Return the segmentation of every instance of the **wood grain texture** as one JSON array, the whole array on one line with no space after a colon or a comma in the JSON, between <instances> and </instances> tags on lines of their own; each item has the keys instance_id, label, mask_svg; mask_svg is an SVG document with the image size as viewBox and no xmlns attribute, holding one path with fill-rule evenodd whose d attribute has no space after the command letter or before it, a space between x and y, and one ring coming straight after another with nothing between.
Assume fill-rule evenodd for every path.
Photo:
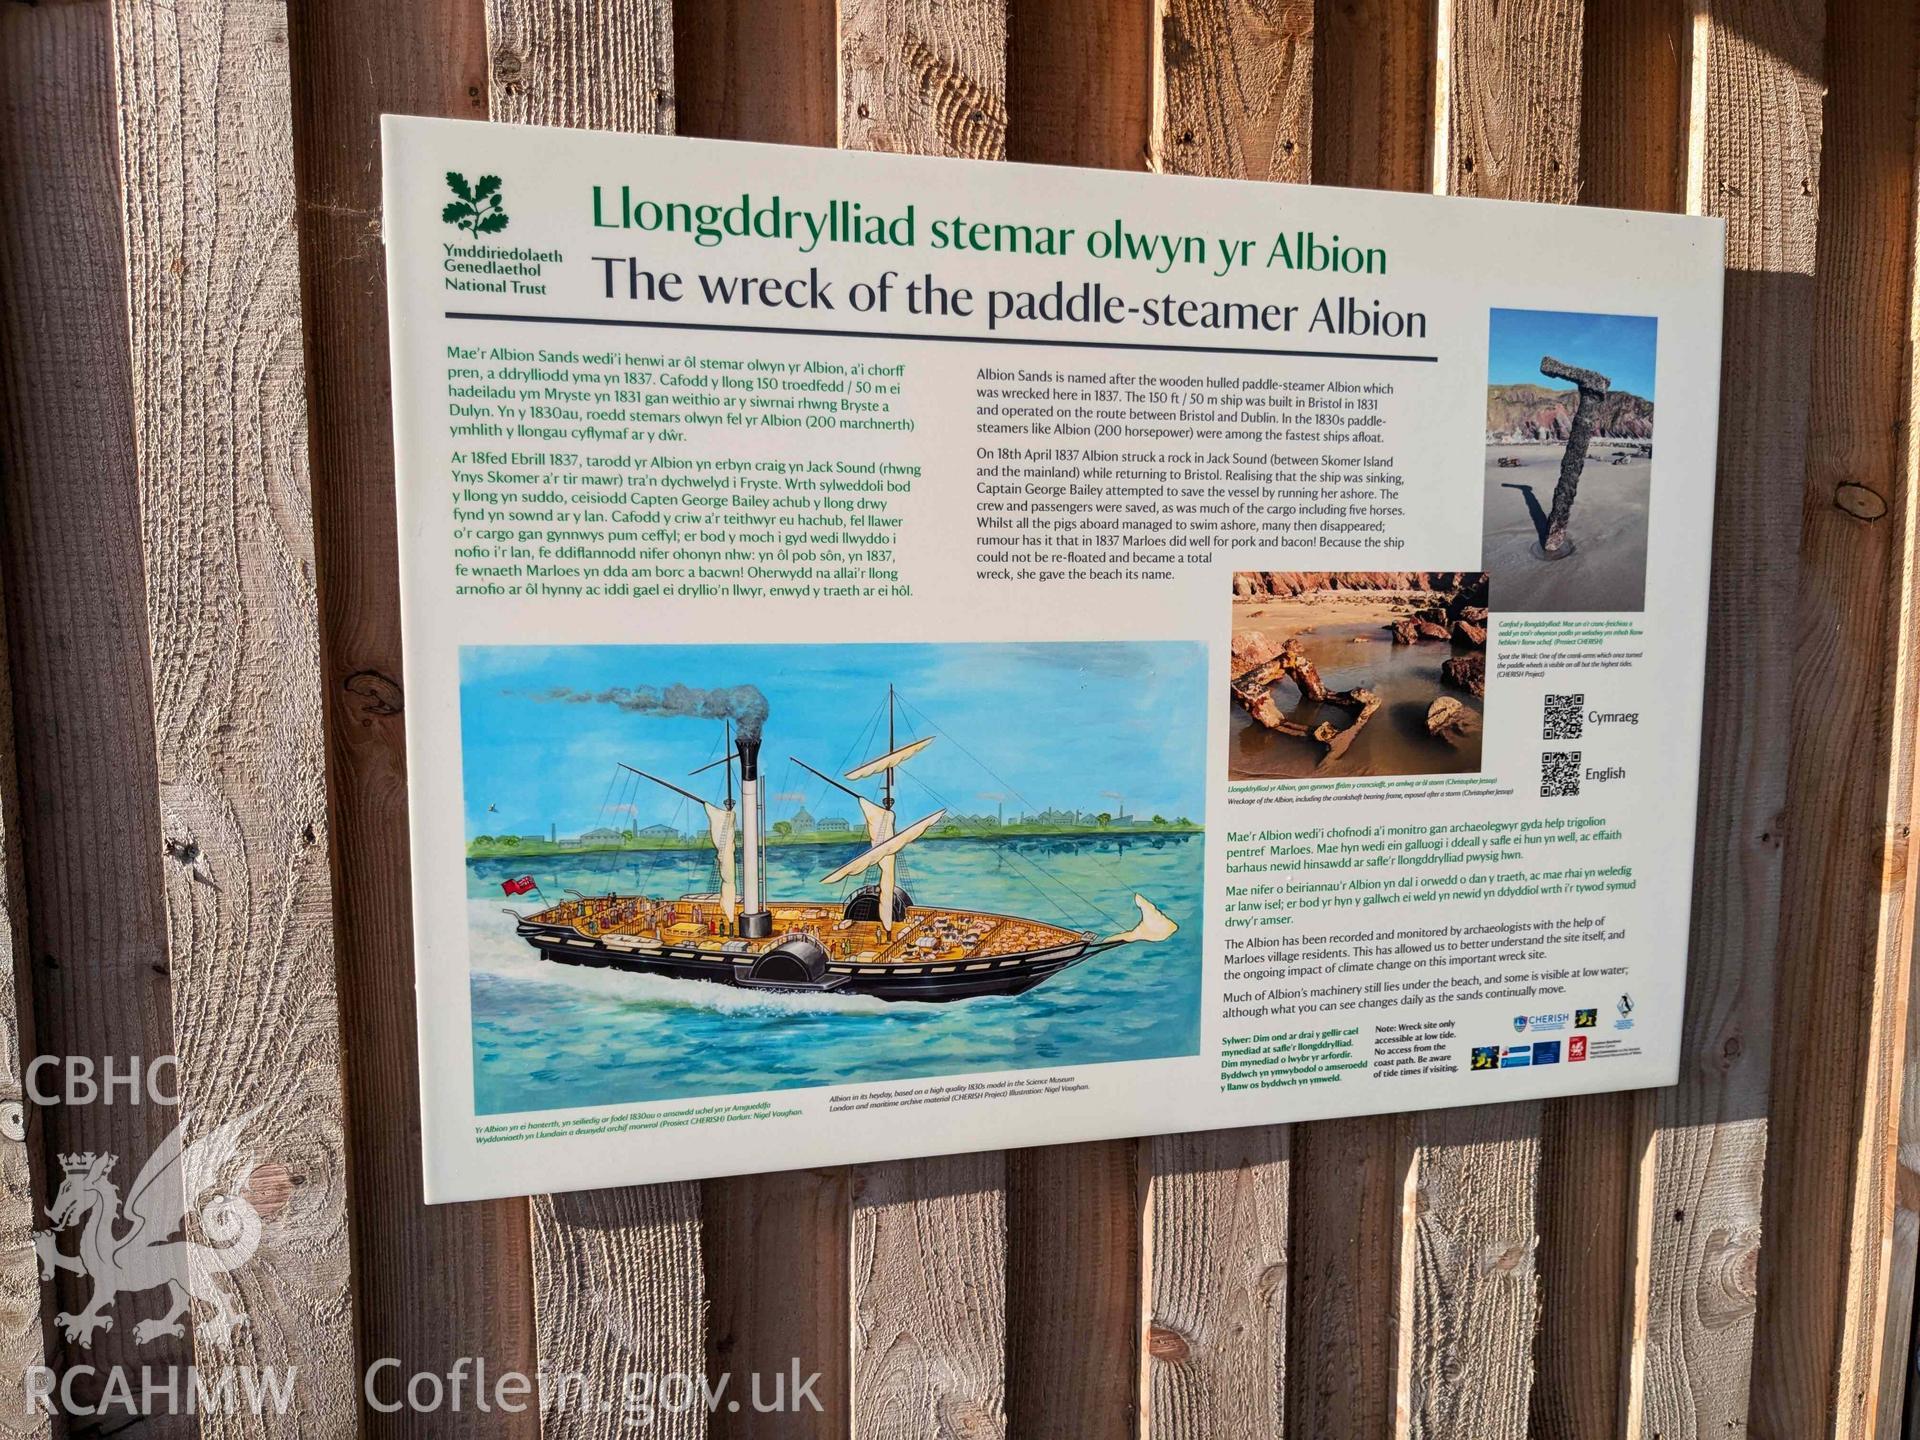
<instances>
[{"instance_id":1,"label":"wood grain texture","mask_svg":"<svg viewBox=\"0 0 1920 1440\"><path fill-rule=\"evenodd\" d=\"M1388 1115L1293 1125L1288 1349L1287 1424L1288 1434L1378 1436L1388 1433L1393 1416L1394 1360L1391 1320L1399 1257L1396 1241L1403 1183L1399 1117Z\"/></svg>"},{"instance_id":2,"label":"wood grain texture","mask_svg":"<svg viewBox=\"0 0 1920 1440\"><path fill-rule=\"evenodd\" d=\"M1403 1389L1400 1421L1413 1438L1472 1434L1485 1440L1526 1436L1532 1407L1533 1351L1540 1305L1538 1255L1542 1105L1531 1103L1426 1112L1413 1121L1414 1234L1404 1248L1415 1268L1401 1277L1413 1328L1401 1334ZM1568 203L1577 196L1583 0L1442 0L1436 34L1435 188L1446 193L1550 203Z\"/></svg>"},{"instance_id":3,"label":"wood grain texture","mask_svg":"<svg viewBox=\"0 0 1920 1440\"><path fill-rule=\"evenodd\" d=\"M1656 1095L1653 1222L1647 1338L1641 1357L1645 1433L1680 1440L1767 1431L1748 1410L1754 1324L1779 911L1798 536L1804 483L1810 370L1807 347L1780 341L1811 330L1823 80L1820 7L1753 0L1697 10L1690 55L1688 210L1728 219L1727 295L1695 888L1680 1084Z\"/></svg>"},{"instance_id":4,"label":"wood grain texture","mask_svg":"<svg viewBox=\"0 0 1920 1440\"><path fill-rule=\"evenodd\" d=\"M1430 143L1434 133L1434 5L1431 0L1321 0L1317 7L1313 110L1312 171L1315 182L1359 187L1404 190L1428 189L1431 181Z\"/></svg>"},{"instance_id":5,"label":"wood grain texture","mask_svg":"<svg viewBox=\"0 0 1920 1440\"><path fill-rule=\"evenodd\" d=\"M710 1180L701 1184L701 1251L708 1304L707 1353L709 1375L775 1375L797 1365L799 1376L819 1375L811 1391L821 1408L762 1414L746 1404L740 1411L719 1410L710 1419L710 1435L719 1440L834 1440L847 1432L849 1292L847 1277L851 1168L837 1167Z\"/></svg>"},{"instance_id":6,"label":"wood grain texture","mask_svg":"<svg viewBox=\"0 0 1920 1440\"><path fill-rule=\"evenodd\" d=\"M385 112L485 117L484 9L460 0L389 5L379 0L331 0L294 8L292 32L307 322L316 557L319 569L341 1010L346 1031L355 1241L355 1310L362 1355L400 1359L403 1373L446 1373L459 1357L484 1357L490 1373L535 1373L527 1204L518 1200L427 1207L422 1203L416 1026L383 249L379 230L378 116ZM494 1411L363 1413L369 1437L529 1437L539 1432L532 1407L518 1415Z\"/></svg>"},{"instance_id":7,"label":"wood grain texture","mask_svg":"<svg viewBox=\"0 0 1920 1440\"><path fill-rule=\"evenodd\" d=\"M1008 1416L1012 1435L1073 1435L1078 1440L1129 1440L1133 1433L1138 1393L1140 1237L1136 1141L1118 1140L1008 1151Z\"/></svg>"},{"instance_id":8,"label":"wood grain texture","mask_svg":"<svg viewBox=\"0 0 1920 1440\"><path fill-rule=\"evenodd\" d=\"M1913 266L1907 239L1914 202L1915 4L1910 0L1832 0L1828 7L1809 415L1792 679L1792 734L1776 1013L1790 1040L1775 1047L1757 1341L1770 1357L1756 1368L1755 1420L1784 1432L1870 1438L1876 1430L1893 1215L1900 1072L1912 955L1911 808L1916 686L1913 499L1902 462Z\"/></svg>"},{"instance_id":9,"label":"wood grain texture","mask_svg":"<svg viewBox=\"0 0 1920 1440\"><path fill-rule=\"evenodd\" d=\"M1644 1260L1651 1246L1651 1198L1642 1184L1652 1114L1648 1097L1630 1092L1569 1097L1544 1106L1539 1184L1541 1316L1535 1347L1536 1374L1530 1400L1530 1427L1534 1440L1607 1440L1621 1433L1629 1410L1638 1414L1631 1364L1635 1332L1644 1326ZM1585 9L1579 189L1581 203L1677 212L1684 200L1686 19L1684 0L1626 0Z\"/></svg>"},{"instance_id":10,"label":"wood grain texture","mask_svg":"<svg viewBox=\"0 0 1920 1440\"><path fill-rule=\"evenodd\" d=\"M29 1374L46 1368L51 1351L32 1233L39 1221L35 1203L48 1195L39 1129L26 1101L22 1076L33 1046L25 877L14 759L12 695L6 671L0 667L0 1435L15 1440L52 1436L52 1418L33 1402ZM0 601L0 658L7 654L4 603Z\"/></svg>"},{"instance_id":11,"label":"wood grain texture","mask_svg":"<svg viewBox=\"0 0 1920 1440\"><path fill-rule=\"evenodd\" d=\"M1005 1406L1006 1201L1004 1152L985 1152L860 1166L853 1172L850 1283L853 1364L850 1429L853 1440L997 1440L1008 1435Z\"/></svg>"},{"instance_id":12,"label":"wood grain texture","mask_svg":"<svg viewBox=\"0 0 1920 1440\"><path fill-rule=\"evenodd\" d=\"M840 63L839 143L846 148L984 159L1004 158L1006 152L1007 0L841 0L839 33Z\"/></svg>"},{"instance_id":13,"label":"wood grain texture","mask_svg":"<svg viewBox=\"0 0 1920 1440\"><path fill-rule=\"evenodd\" d=\"M1416 1440L1472 1436L1479 1440L1525 1440L1528 1432L1533 1339L1538 1307L1537 1230L1533 1207L1539 1158L1540 1107L1535 1103L1428 1112L1414 1118L1413 1132L1421 1147L1414 1158L1410 1360L1407 1369L1405 1433Z\"/></svg>"},{"instance_id":14,"label":"wood grain texture","mask_svg":"<svg viewBox=\"0 0 1920 1440\"><path fill-rule=\"evenodd\" d=\"M684 1182L647 1187L625 1187L537 1198L531 1208L536 1344L543 1373L589 1376L586 1403L551 1403L541 1418L545 1437L611 1437L629 1433L633 1420L618 1404L628 1384L647 1376L701 1376L706 1362L706 1323L701 1252L701 1197L698 1183ZM667 0L590 6L577 0L485 0L492 66L489 101L495 119L594 129L623 128L656 133L671 126L672 28ZM655 1411L649 1429L683 1440L706 1435L706 1410L703 1406Z\"/></svg>"},{"instance_id":15,"label":"wood grain texture","mask_svg":"<svg viewBox=\"0 0 1920 1440\"><path fill-rule=\"evenodd\" d=\"M1141 1440L1209 1440L1213 1437L1279 1435L1285 1416L1288 1282L1289 1127L1275 1126L1156 1137L1141 1141L1145 1350L1141 1392Z\"/></svg>"},{"instance_id":16,"label":"wood grain texture","mask_svg":"<svg viewBox=\"0 0 1920 1440\"><path fill-rule=\"evenodd\" d=\"M1007 156L1015 161L1136 170L1147 168L1152 101L1151 60L1154 15L1148 6L1117 8L1100 0L1024 0L1009 7Z\"/></svg>"},{"instance_id":17,"label":"wood grain texture","mask_svg":"<svg viewBox=\"0 0 1920 1440\"><path fill-rule=\"evenodd\" d=\"M673 5L679 129L685 135L831 147L837 138L836 15L834 0L679 0Z\"/></svg>"},{"instance_id":18,"label":"wood grain texture","mask_svg":"<svg viewBox=\"0 0 1920 1440\"><path fill-rule=\"evenodd\" d=\"M285 7L270 0L201 0L167 6L127 0L114 6L137 471L141 508L168 928L181 1091L190 1138L251 1113L244 1149L258 1173L272 1166L292 1180L283 1212L269 1214L255 1258L227 1275L245 1324L227 1347L204 1315L195 1334L196 1364L211 1371L230 1363L298 1371L299 1415L247 1422L203 1416L201 1433L291 1434L352 1427L357 1406L340 1043L326 841L326 797Z\"/></svg>"},{"instance_id":19,"label":"wood grain texture","mask_svg":"<svg viewBox=\"0 0 1920 1440\"><path fill-rule=\"evenodd\" d=\"M492 119L511 123L555 125L650 134L673 134L675 122L672 10L667 0L486 0L489 47L489 102Z\"/></svg>"},{"instance_id":20,"label":"wood grain texture","mask_svg":"<svg viewBox=\"0 0 1920 1440\"><path fill-rule=\"evenodd\" d=\"M1434 146L1435 188L1451 194L1559 203L1576 200L1580 169L1581 84L1583 0L1441 0L1446 103L1440 116L1442 142Z\"/></svg>"},{"instance_id":21,"label":"wood grain texture","mask_svg":"<svg viewBox=\"0 0 1920 1440\"><path fill-rule=\"evenodd\" d=\"M1313 122L1314 0L1163 0L1153 147L1155 170L1227 178L1304 182L1309 176Z\"/></svg>"},{"instance_id":22,"label":"wood grain texture","mask_svg":"<svg viewBox=\"0 0 1920 1440\"><path fill-rule=\"evenodd\" d=\"M542 1374L567 1378L543 1395L542 1434L548 1440L578 1440L643 1433L673 1440L699 1440L707 1434L707 1407L666 1377L701 1377L705 1372L704 1324L696 1185L661 1185L538 1197L533 1202L535 1300ZM658 1401L651 1409L627 1411L630 1397Z\"/></svg>"},{"instance_id":23,"label":"wood grain texture","mask_svg":"<svg viewBox=\"0 0 1920 1440\"><path fill-rule=\"evenodd\" d=\"M173 1052L171 1005L160 891L159 833L127 338L110 10L98 4L0 8L0 273L0 455L4 455L3 563L26 911L32 915L32 1008L16 1038L46 1053L101 1062ZM40 1112L39 1157L50 1174L60 1153L110 1152L136 1170L177 1122L177 1112L155 1105L60 1106ZM125 1327L97 1336L90 1352L51 1336L51 1363L187 1365L191 1338L160 1338L140 1348ZM84 1306L89 1286L76 1276L47 1287L28 1271L29 1293L47 1314ZM152 1416L142 1423L156 1438L192 1435L184 1417ZM102 1380L74 1385L79 1404L94 1405Z\"/></svg>"}]
</instances>

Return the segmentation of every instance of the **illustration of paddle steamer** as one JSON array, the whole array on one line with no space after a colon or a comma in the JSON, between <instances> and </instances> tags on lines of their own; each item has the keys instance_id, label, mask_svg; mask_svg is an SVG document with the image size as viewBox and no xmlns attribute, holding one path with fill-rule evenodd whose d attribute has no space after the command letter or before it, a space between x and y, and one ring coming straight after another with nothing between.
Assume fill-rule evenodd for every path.
<instances>
[{"instance_id":1,"label":"illustration of paddle steamer","mask_svg":"<svg viewBox=\"0 0 1920 1440\"><path fill-rule=\"evenodd\" d=\"M1135 894L1141 920L1131 930L1104 936L1009 914L917 904L896 879L900 854L943 820L944 807L896 829L893 772L934 741L933 735L896 745L892 693L888 693L888 750L835 779L795 758L795 764L855 799L867 823L868 847L821 879L825 886L876 871L878 877L840 902L768 899L763 892L764 799L759 769L760 733L742 728L722 757L727 795L722 805L628 765L621 768L698 804L705 813L717 856L720 890L668 900L635 893L577 897L516 918L517 932L548 961L708 981L768 992L861 994L889 1001L950 1001L986 995L1018 995L1091 956L1131 943L1165 940L1178 927L1148 900ZM882 797L876 802L851 786L880 777ZM732 796L737 766L740 804L736 812ZM740 843L736 885L736 827Z\"/></svg>"}]
</instances>

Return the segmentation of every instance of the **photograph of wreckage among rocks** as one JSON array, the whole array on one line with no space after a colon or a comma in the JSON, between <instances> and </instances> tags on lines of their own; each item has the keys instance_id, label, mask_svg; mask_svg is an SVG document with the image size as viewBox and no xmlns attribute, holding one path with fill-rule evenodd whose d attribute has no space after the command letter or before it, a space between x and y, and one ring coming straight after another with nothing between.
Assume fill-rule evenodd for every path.
<instances>
[{"instance_id":1,"label":"photograph of wreckage among rocks","mask_svg":"<svg viewBox=\"0 0 1920 1440\"><path fill-rule=\"evenodd\" d=\"M1481 767L1489 577L1482 572L1242 572L1235 573L1229 695L1229 780L1478 772Z\"/></svg>"},{"instance_id":2,"label":"photograph of wreckage among rocks","mask_svg":"<svg viewBox=\"0 0 1920 1440\"><path fill-rule=\"evenodd\" d=\"M1644 608L1653 447L1656 322L1652 317L1497 309L1490 312L1482 566L1490 574L1500 613L1637 611Z\"/></svg>"}]
</instances>

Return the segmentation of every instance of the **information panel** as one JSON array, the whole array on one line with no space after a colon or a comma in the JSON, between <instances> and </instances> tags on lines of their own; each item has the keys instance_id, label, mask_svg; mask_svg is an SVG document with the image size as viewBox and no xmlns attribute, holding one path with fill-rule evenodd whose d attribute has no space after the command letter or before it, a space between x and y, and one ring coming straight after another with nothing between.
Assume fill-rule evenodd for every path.
<instances>
[{"instance_id":1,"label":"information panel","mask_svg":"<svg viewBox=\"0 0 1920 1440\"><path fill-rule=\"evenodd\" d=\"M435 1201L1661 1085L1675 1081L1687 950L1714 473L1724 233L1719 221L1661 215L388 117L385 182L427 1191Z\"/></svg>"}]
</instances>

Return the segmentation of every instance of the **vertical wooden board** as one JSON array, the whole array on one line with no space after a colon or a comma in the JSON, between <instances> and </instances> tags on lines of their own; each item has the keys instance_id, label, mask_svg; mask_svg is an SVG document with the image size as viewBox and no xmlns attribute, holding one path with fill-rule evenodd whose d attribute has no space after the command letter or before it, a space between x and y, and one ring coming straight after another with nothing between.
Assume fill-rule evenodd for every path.
<instances>
[{"instance_id":1,"label":"vertical wooden board","mask_svg":"<svg viewBox=\"0 0 1920 1440\"><path fill-rule=\"evenodd\" d=\"M1379 1437L1389 1432L1393 1412L1394 1369L1392 1313L1399 1255L1396 1243L1403 1183L1399 1116L1372 1116L1291 1126L1293 1167L1287 1376L1287 1434Z\"/></svg>"},{"instance_id":2,"label":"vertical wooden board","mask_svg":"<svg viewBox=\"0 0 1920 1440\"><path fill-rule=\"evenodd\" d=\"M4 577L26 908L37 917L31 936L32 1014L20 1017L41 1053L100 1062L172 1053L173 1037L159 871L161 861L138 508L131 449L132 423L109 8L98 3L0 7L0 242L0 454L4 454ZM129 1180L180 1118L165 1106L52 1106L40 1113L39 1158L50 1175L60 1153L109 1152L121 1157L118 1178ZM51 1336L51 1363L84 1362L97 1374L75 1379L75 1399L90 1407L112 1365L186 1366L191 1339L162 1337L137 1347L129 1325L97 1336L87 1352ZM31 1302L51 1313L84 1307L90 1286L77 1276L47 1287L29 1270ZM191 1419L157 1414L142 1423L156 1438L192 1435Z\"/></svg>"},{"instance_id":3,"label":"vertical wooden board","mask_svg":"<svg viewBox=\"0 0 1920 1440\"><path fill-rule=\"evenodd\" d=\"M1440 61L1445 100L1436 118L1442 130L1434 148L1435 188L1450 194L1556 203L1576 200L1579 181L1584 0L1441 0Z\"/></svg>"},{"instance_id":4,"label":"vertical wooden board","mask_svg":"<svg viewBox=\"0 0 1920 1440\"><path fill-rule=\"evenodd\" d=\"M1533 1103L1428 1112L1415 1120L1413 1272L1400 1282L1411 1287L1412 1333L1400 1336L1406 1387L1404 1419L1415 1437L1471 1433L1486 1438L1527 1435L1533 1378L1532 1353L1539 1308L1538 1221L1541 1104ZM1503 5L1494 0L1442 0L1436 34L1435 187L1447 193L1542 202L1569 202L1576 198L1580 163L1579 102L1583 39L1583 0L1533 0Z\"/></svg>"},{"instance_id":5,"label":"vertical wooden board","mask_svg":"<svg viewBox=\"0 0 1920 1440\"><path fill-rule=\"evenodd\" d=\"M674 46L680 134L779 143L832 146L837 136L836 71L836 12L833 0L784 0L776 5L759 0L676 0L674 7Z\"/></svg>"},{"instance_id":6,"label":"vertical wooden board","mask_svg":"<svg viewBox=\"0 0 1920 1440\"><path fill-rule=\"evenodd\" d=\"M555 125L651 134L672 134L675 126L673 43L671 0L486 0L490 61L490 106L492 119L513 123Z\"/></svg>"},{"instance_id":7,"label":"vertical wooden board","mask_svg":"<svg viewBox=\"0 0 1920 1440\"><path fill-rule=\"evenodd\" d=\"M538 1197L533 1201L534 1267L542 1375L559 1379L542 1393L541 1433L548 1440L587 1440L640 1433L672 1440L701 1440L707 1433L707 1411L697 1381L705 1372L704 1322L697 1212L690 1223L686 1205L692 1185L661 1185Z\"/></svg>"},{"instance_id":8,"label":"vertical wooden board","mask_svg":"<svg viewBox=\"0 0 1920 1440\"><path fill-rule=\"evenodd\" d=\"M1138 1395L1139 1253L1137 1142L1120 1140L1010 1151L1007 1156L1008 1220L1008 1413L1013 1435L1072 1435L1078 1440L1125 1440L1133 1434Z\"/></svg>"},{"instance_id":9,"label":"vertical wooden board","mask_svg":"<svg viewBox=\"0 0 1920 1440\"><path fill-rule=\"evenodd\" d=\"M1779 914L1797 543L1805 468L1810 373L1806 346L1781 342L1810 333L1823 88L1821 6L1758 0L1703 0L1695 9L1690 58L1688 210L1727 218L1728 274L1695 889L1680 1084L1657 1093L1649 1309L1637 1383L1644 1394L1643 1433L1678 1440L1746 1433L1750 1371L1755 1369L1755 1299Z\"/></svg>"},{"instance_id":10,"label":"vertical wooden board","mask_svg":"<svg viewBox=\"0 0 1920 1440\"><path fill-rule=\"evenodd\" d=\"M1643 1321L1643 1259L1651 1241L1651 1218L1641 1184L1651 1111L1642 1095L1620 1093L1569 1097L1544 1107L1539 1185L1541 1318L1535 1346L1536 1374L1530 1401L1531 1433L1538 1440L1595 1440L1620 1434L1631 1399L1629 1364L1635 1328ZM1683 205L1686 94L1683 58L1687 35L1685 0L1625 0L1586 8L1581 93L1579 196L1581 203L1673 212Z\"/></svg>"},{"instance_id":11,"label":"vertical wooden board","mask_svg":"<svg viewBox=\"0 0 1920 1440\"><path fill-rule=\"evenodd\" d=\"M1907 243L1913 204L1916 6L1909 0L1832 0L1828 13L1810 399L1792 685L1792 725L1777 1006L1791 1040L1775 1048L1761 1274L1755 1414L1783 1432L1870 1436L1875 1429L1892 1217L1898 1079L1911 959L1910 813L1915 683L1911 497L1902 467L1912 255Z\"/></svg>"},{"instance_id":12,"label":"vertical wooden board","mask_svg":"<svg viewBox=\"0 0 1920 1440\"><path fill-rule=\"evenodd\" d=\"M986 159L1004 158L1006 152L1007 0L841 0L839 33L840 63L839 143L845 148Z\"/></svg>"},{"instance_id":13,"label":"vertical wooden board","mask_svg":"<svg viewBox=\"0 0 1920 1440\"><path fill-rule=\"evenodd\" d=\"M1004 1152L985 1152L857 1167L853 1179L850 1293L853 1374L850 1435L856 1440L1002 1440L1008 1434L1005 1407L1006 1202Z\"/></svg>"},{"instance_id":14,"label":"vertical wooden board","mask_svg":"<svg viewBox=\"0 0 1920 1440\"><path fill-rule=\"evenodd\" d=\"M326 807L285 12L274 0L199 0L166 7L128 0L114 6L135 432L146 576L166 899L181 1088L190 1140L246 1115L237 1168L218 1183L249 1201L242 1238L260 1222L259 1251L220 1286L201 1276L201 1300L225 1287L238 1314L203 1314L195 1324L196 1364L213 1372L230 1363L298 1371L297 1414L252 1422L257 1434L352 1428L356 1405L341 1058L326 843ZM202 1433L229 1433L239 1421L207 1415Z\"/></svg>"},{"instance_id":15,"label":"vertical wooden board","mask_svg":"<svg viewBox=\"0 0 1920 1440\"><path fill-rule=\"evenodd\" d=\"M1406 1165L1398 1116L1366 1116L1293 1126L1287 1375L1287 1434L1380 1436L1391 1428L1395 1392L1394 1308L1400 1267L1399 1220ZM1432 86L1432 4L1425 0L1320 0L1314 23L1311 177L1314 183L1410 190L1427 186Z\"/></svg>"},{"instance_id":16,"label":"vertical wooden board","mask_svg":"<svg viewBox=\"0 0 1920 1440\"><path fill-rule=\"evenodd\" d=\"M1285 1415L1290 1127L1274 1126L1155 1137L1142 1141L1143 1319L1146 1335L1140 1402L1142 1440L1211 1440L1218 1436L1275 1436L1282 1433Z\"/></svg>"},{"instance_id":17,"label":"vertical wooden board","mask_svg":"<svg viewBox=\"0 0 1920 1440\"><path fill-rule=\"evenodd\" d=\"M1538 1285L1535 1251L1538 1239L1532 1207L1539 1156L1539 1105L1513 1104L1428 1113L1417 1118L1412 1256L1410 1361L1407 1366L1406 1433L1415 1440L1527 1438L1528 1409Z\"/></svg>"},{"instance_id":18,"label":"vertical wooden board","mask_svg":"<svg viewBox=\"0 0 1920 1440\"><path fill-rule=\"evenodd\" d=\"M465 0L427 0L398 6L378 0L331 0L291 11L298 171L310 377L310 435L328 728L337 948L347 1052L355 1243L356 1316L362 1356L398 1358L402 1374L447 1373L459 1357L484 1357L490 1373L535 1373L527 1204L519 1200L427 1207L422 1202L417 1050L383 246L380 239L378 117L386 112L482 117L486 115L484 9ZM532 1436L539 1416L467 1410L362 1414L365 1432L372 1437Z\"/></svg>"},{"instance_id":19,"label":"vertical wooden board","mask_svg":"<svg viewBox=\"0 0 1920 1440\"><path fill-rule=\"evenodd\" d=\"M736 1399L751 1375L774 1376L819 1377L808 1392L818 1400L818 1410L804 1405L785 1413L761 1413L748 1404L733 1412L723 1407L711 1417L710 1432L715 1440L830 1440L847 1434L849 1303L847 1273L850 1167L731 1177L701 1184L701 1251L708 1302L707 1357L709 1377L731 1374Z\"/></svg>"},{"instance_id":20,"label":"vertical wooden board","mask_svg":"<svg viewBox=\"0 0 1920 1440\"><path fill-rule=\"evenodd\" d=\"M1319 0L1316 18L1312 154L1313 177L1317 182L1367 188L1405 190L1426 189L1431 183L1432 112L1435 98L1434 0Z\"/></svg>"},{"instance_id":21,"label":"vertical wooden board","mask_svg":"<svg viewBox=\"0 0 1920 1440\"><path fill-rule=\"evenodd\" d=\"M1160 0L1163 12L1154 138L1154 168L1163 172L1246 179L1304 182L1309 176L1312 133L1315 5L1312 0Z\"/></svg>"},{"instance_id":22,"label":"vertical wooden board","mask_svg":"<svg viewBox=\"0 0 1920 1440\"><path fill-rule=\"evenodd\" d=\"M685 1182L541 1197L531 1207L536 1343L543 1373L589 1376L587 1403L549 1403L541 1420L546 1437L619 1436L635 1422L619 1403L626 1384L641 1377L705 1375L706 1343L699 1184ZM496 120L598 129L629 128L656 133L671 126L672 29L668 0L637 0L600 6L576 0L485 0L491 63L489 105ZM706 1408L701 1405L652 1411L649 1428L687 1440L706 1435Z\"/></svg>"},{"instance_id":23,"label":"vertical wooden board","mask_svg":"<svg viewBox=\"0 0 1920 1440\"><path fill-rule=\"evenodd\" d=\"M1007 155L1015 161L1137 170L1147 168L1151 106L1152 28L1158 18L1149 4L1110 5L1103 0L1024 0L1009 7Z\"/></svg>"}]
</instances>

